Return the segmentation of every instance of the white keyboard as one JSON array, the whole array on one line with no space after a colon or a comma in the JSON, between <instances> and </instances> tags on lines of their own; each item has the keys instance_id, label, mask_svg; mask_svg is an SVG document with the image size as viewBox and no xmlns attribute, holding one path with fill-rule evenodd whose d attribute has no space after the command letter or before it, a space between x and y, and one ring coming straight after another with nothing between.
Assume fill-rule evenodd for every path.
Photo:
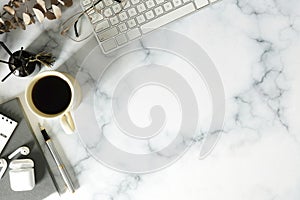
<instances>
[{"instance_id":1,"label":"white keyboard","mask_svg":"<svg viewBox=\"0 0 300 200\"><path fill-rule=\"evenodd\" d=\"M118 48L127 44L131 41L142 37L142 35L147 33L173 21L215 2L219 0L129 0L123 8L115 0L104 0L98 4L97 3L98 8L103 8L103 12L100 13L93 10L87 13L93 26L96 37L104 53L112 52ZM90 8L93 5L91 0L81 0L81 3L84 9Z\"/></svg>"}]
</instances>

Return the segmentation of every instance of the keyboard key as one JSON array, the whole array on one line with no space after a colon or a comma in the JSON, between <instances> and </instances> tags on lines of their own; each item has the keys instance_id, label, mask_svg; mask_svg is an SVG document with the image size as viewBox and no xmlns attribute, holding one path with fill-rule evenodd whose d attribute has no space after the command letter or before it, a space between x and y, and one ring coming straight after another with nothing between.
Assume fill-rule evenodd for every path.
<instances>
[{"instance_id":1,"label":"keyboard key","mask_svg":"<svg viewBox=\"0 0 300 200\"><path fill-rule=\"evenodd\" d=\"M156 15L158 15L158 16L163 14L163 12L164 12L162 7L160 5L158 8L157 6L154 10Z\"/></svg>"},{"instance_id":2,"label":"keyboard key","mask_svg":"<svg viewBox=\"0 0 300 200\"><path fill-rule=\"evenodd\" d=\"M145 4L143 3L138 5L137 6L138 13L139 11L140 13L145 11L146 9Z\"/></svg>"},{"instance_id":3,"label":"keyboard key","mask_svg":"<svg viewBox=\"0 0 300 200\"><path fill-rule=\"evenodd\" d=\"M155 0L156 4L160 4L164 2L164 0Z\"/></svg>"},{"instance_id":4,"label":"keyboard key","mask_svg":"<svg viewBox=\"0 0 300 200\"><path fill-rule=\"evenodd\" d=\"M113 0L104 0L104 4L107 6L109 6L113 4Z\"/></svg>"},{"instance_id":5,"label":"keyboard key","mask_svg":"<svg viewBox=\"0 0 300 200\"><path fill-rule=\"evenodd\" d=\"M138 28L134 28L136 29L133 29L127 32L128 39L131 40L132 40L139 37L140 35L141 37L141 34Z\"/></svg>"},{"instance_id":6,"label":"keyboard key","mask_svg":"<svg viewBox=\"0 0 300 200\"><path fill-rule=\"evenodd\" d=\"M182 1L180 0L172 0L173 3L175 7L178 7L182 5Z\"/></svg>"},{"instance_id":7,"label":"keyboard key","mask_svg":"<svg viewBox=\"0 0 300 200\"><path fill-rule=\"evenodd\" d=\"M154 14L152 10L149 11L145 13L146 17L148 20L154 18Z\"/></svg>"},{"instance_id":8,"label":"keyboard key","mask_svg":"<svg viewBox=\"0 0 300 200\"><path fill-rule=\"evenodd\" d=\"M128 23L129 28L135 27L136 25L136 23L134 19L130 19L132 20L128 20L127 25Z\"/></svg>"},{"instance_id":9,"label":"keyboard key","mask_svg":"<svg viewBox=\"0 0 300 200\"><path fill-rule=\"evenodd\" d=\"M142 35L160 27L199 9L219 0L129 0L125 0L126 3L119 3L115 0L101 0L95 5L96 9L91 9L86 12L90 20L94 27L95 32L97 33L97 37L105 53L113 50L129 42L142 36ZM86 9L92 6L92 3L98 2L98 0L81 0L82 6Z\"/></svg>"},{"instance_id":10,"label":"keyboard key","mask_svg":"<svg viewBox=\"0 0 300 200\"><path fill-rule=\"evenodd\" d=\"M118 26L118 27L121 33L122 32L123 32L127 30L127 27L125 23L123 23Z\"/></svg>"},{"instance_id":11,"label":"keyboard key","mask_svg":"<svg viewBox=\"0 0 300 200\"><path fill-rule=\"evenodd\" d=\"M98 32L102 31L109 27L109 22L108 24L107 20L105 20L95 25L95 31Z\"/></svg>"},{"instance_id":12,"label":"keyboard key","mask_svg":"<svg viewBox=\"0 0 300 200\"><path fill-rule=\"evenodd\" d=\"M122 8L121 8L120 4L116 4L112 6L112 8L115 14L116 12L116 14L120 12L121 12Z\"/></svg>"},{"instance_id":13,"label":"keyboard key","mask_svg":"<svg viewBox=\"0 0 300 200\"><path fill-rule=\"evenodd\" d=\"M92 0L83 0L82 3L83 6L86 6L92 3Z\"/></svg>"},{"instance_id":14,"label":"keyboard key","mask_svg":"<svg viewBox=\"0 0 300 200\"><path fill-rule=\"evenodd\" d=\"M141 29L143 33L146 33L151 31L154 29L159 28L159 27L168 23L175 20L173 19L176 19L182 17L196 10L196 9L193 3L188 3L190 4L187 4L164 15L149 22L141 26Z\"/></svg>"},{"instance_id":15,"label":"keyboard key","mask_svg":"<svg viewBox=\"0 0 300 200\"><path fill-rule=\"evenodd\" d=\"M102 1L96 4L96 2L94 2L95 8L100 12L104 7L104 5Z\"/></svg>"},{"instance_id":16,"label":"keyboard key","mask_svg":"<svg viewBox=\"0 0 300 200\"><path fill-rule=\"evenodd\" d=\"M109 17L113 15L111 8L106 8L108 9L105 9L103 13L105 17Z\"/></svg>"},{"instance_id":17,"label":"keyboard key","mask_svg":"<svg viewBox=\"0 0 300 200\"><path fill-rule=\"evenodd\" d=\"M115 37L117 38L115 38L118 44L121 45L127 42L128 41L125 34L121 34L117 36Z\"/></svg>"},{"instance_id":18,"label":"keyboard key","mask_svg":"<svg viewBox=\"0 0 300 200\"><path fill-rule=\"evenodd\" d=\"M123 9L128 9L131 5L129 0L125 2L125 6L123 3Z\"/></svg>"},{"instance_id":19,"label":"keyboard key","mask_svg":"<svg viewBox=\"0 0 300 200\"><path fill-rule=\"evenodd\" d=\"M113 28L106 30L98 34L98 37L100 41L101 42L111 38L118 34L118 31L116 27L113 27Z\"/></svg>"},{"instance_id":20,"label":"keyboard key","mask_svg":"<svg viewBox=\"0 0 300 200\"><path fill-rule=\"evenodd\" d=\"M147 8L151 8L155 6L154 1L153 0L150 0L146 1L146 4Z\"/></svg>"},{"instance_id":21,"label":"keyboard key","mask_svg":"<svg viewBox=\"0 0 300 200\"><path fill-rule=\"evenodd\" d=\"M201 8L209 4L208 0L196 0L194 1L197 9Z\"/></svg>"},{"instance_id":22,"label":"keyboard key","mask_svg":"<svg viewBox=\"0 0 300 200\"><path fill-rule=\"evenodd\" d=\"M164 9L166 12L172 10L173 6L171 2L167 2L169 3L166 3L163 5Z\"/></svg>"},{"instance_id":23,"label":"keyboard key","mask_svg":"<svg viewBox=\"0 0 300 200\"><path fill-rule=\"evenodd\" d=\"M115 17L110 18L110 21L112 25L118 24L119 22L118 18L116 17L118 16L113 16Z\"/></svg>"},{"instance_id":24,"label":"keyboard key","mask_svg":"<svg viewBox=\"0 0 300 200\"><path fill-rule=\"evenodd\" d=\"M96 24L95 23L102 20L103 18L103 16L97 12L93 12L95 13L89 15L90 20L92 24Z\"/></svg>"},{"instance_id":25,"label":"keyboard key","mask_svg":"<svg viewBox=\"0 0 300 200\"><path fill-rule=\"evenodd\" d=\"M139 0L131 0L131 3L133 4L137 4L141 1Z\"/></svg>"},{"instance_id":26,"label":"keyboard key","mask_svg":"<svg viewBox=\"0 0 300 200\"><path fill-rule=\"evenodd\" d=\"M105 52L107 52L111 50L116 48L117 46L117 45L114 39L111 39L102 43L102 46Z\"/></svg>"},{"instance_id":27,"label":"keyboard key","mask_svg":"<svg viewBox=\"0 0 300 200\"><path fill-rule=\"evenodd\" d=\"M136 9L134 8L132 8L128 10L128 13L130 17L132 17L136 15L137 15Z\"/></svg>"},{"instance_id":28,"label":"keyboard key","mask_svg":"<svg viewBox=\"0 0 300 200\"><path fill-rule=\"evenodd\" d=\"M146 20L144 16L145 15L140 15L136 18L138 23L141 24L145 22Z\"/></svg>"},{"instance_id":29,"label":"keyboard key","mask_svg":"<svg viewBox=\"0 0 300 200\"><path fill-rule=\"evenodd\" d=\"M124 12L123 12L119 14L119 17L121 21L123 21L127 19L128 17L126 13Z\"/></svg>"}]
</instances>

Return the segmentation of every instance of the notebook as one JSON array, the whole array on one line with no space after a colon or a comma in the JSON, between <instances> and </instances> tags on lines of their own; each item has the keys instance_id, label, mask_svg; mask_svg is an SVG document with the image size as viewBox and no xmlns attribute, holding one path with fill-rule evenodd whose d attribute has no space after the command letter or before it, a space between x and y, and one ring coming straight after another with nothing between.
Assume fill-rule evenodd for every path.
<instances>
[{"instance_id":1,"label":"notebook","mask_svg":"<svg viewBox=\"0 0 300 200\"><path fill-rule=\"evenodd\" d=\"M5 158L9 166L9 161L7 158L7 156L19 147L24 145L29 147L31 151L28 156L20 157L18 158L29 158L34 161L35 169L35 180L36 184L33 190L29 191L22 192L18 192L12 191L10 187L9 176L8 169L5 173L3 177L0 181L0 200L22 200L26 199L31 200L41 200L52 194L57 192L56 186L54 182L46 160L38 142L34 134L24 113L23 108L18 98L17 98L0 105L0 113L6 117L4 121L0 122L2 126L5 123L5 131L11 132L13 129L13 125L8 125L6 119L11 119L14 125L13 121L18 124L15 128L7 144L0 155L0 158ZM3 129L1 125L1 131Z\"/></svg>"},{"instance_id":2,"label":"notebook","mask_svg":"<svg viewBox=\"0 0 300 200\"><path fill-rule=\"evenodd\" d=\"M17 122L0 113L0 155L10 138L17 125Z\"/></svg>"}]
</instances>

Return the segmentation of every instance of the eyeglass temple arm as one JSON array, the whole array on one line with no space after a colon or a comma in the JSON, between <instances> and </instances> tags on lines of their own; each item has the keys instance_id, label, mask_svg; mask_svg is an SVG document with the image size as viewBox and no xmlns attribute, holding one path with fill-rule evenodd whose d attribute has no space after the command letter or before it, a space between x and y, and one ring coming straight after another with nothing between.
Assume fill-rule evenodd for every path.
<instances>
[{"instance_id":1,"label":"eyeglass temple arm","mask_svg":"<svg viewBox=\"0 0 300 200\"><path fill-rule=\"evenodd\" d=\"M75 36L78 37L79 37L78 29L77 28L78 20L76 20L74 24ZM101 2L102 1L104 0L100 0L98 1L93 5L95 6ZM121 0L113 0L119 3L121 3Z\"/></svg>"},{"instance_id":2,"label":"eyeglass temple arm","mask_svg":"<svg viewBox=\"0 0 300 200\"><path fill-rule=\"evenodd\" d=\"M100 0L98 1L93 5L96 5L102 1L104 0ZM121 3L122 0L113 0L119 3Z\"/></svg>"}]
</instances>

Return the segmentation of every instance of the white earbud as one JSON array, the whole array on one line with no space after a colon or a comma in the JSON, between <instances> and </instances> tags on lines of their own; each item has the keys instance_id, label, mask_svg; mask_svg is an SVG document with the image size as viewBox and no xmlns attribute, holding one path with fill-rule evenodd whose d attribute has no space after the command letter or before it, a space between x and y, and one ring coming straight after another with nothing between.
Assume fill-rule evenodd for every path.
<instances>
[{"instance_id":1,"label":"white earbud","mask_svg":"<svg viewBox=\"0 0 300 200\"><path fill-rule=\"evenodd\" d=\"M6 160L2 158L1 160L0 158L0 178L1 180L7 168L7 164Z\"/></svg>"},{"instance_id":2,"label":"white earbud","mask_svg":"<svg viewBox=\"0 0 300 200\"><path fill-rule=\"evenodd\" d=\"M20 153L22 155L28 155L30 153L30 149L28 147L24 146L20 147L8 156L8 160L9 158L10 160L18 154Z\"/></svg>"}]
</instances>

